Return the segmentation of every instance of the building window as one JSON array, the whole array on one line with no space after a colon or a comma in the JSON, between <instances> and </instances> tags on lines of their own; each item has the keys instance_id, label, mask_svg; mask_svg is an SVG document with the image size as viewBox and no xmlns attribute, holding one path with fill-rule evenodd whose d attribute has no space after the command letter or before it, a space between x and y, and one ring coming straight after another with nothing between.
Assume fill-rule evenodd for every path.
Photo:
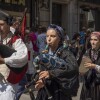
<instances>
[{"instance_id":1,"label":"building window","mask_svg":"<svg viewBox=\"0 0 100 100\"><path fill-rule=\"evenodd\" d=\"M55 24L60 25L61 27L62 14L62 5L60 4L53 3L52 6L52 23Z\"/></svg>"}]
</instances>

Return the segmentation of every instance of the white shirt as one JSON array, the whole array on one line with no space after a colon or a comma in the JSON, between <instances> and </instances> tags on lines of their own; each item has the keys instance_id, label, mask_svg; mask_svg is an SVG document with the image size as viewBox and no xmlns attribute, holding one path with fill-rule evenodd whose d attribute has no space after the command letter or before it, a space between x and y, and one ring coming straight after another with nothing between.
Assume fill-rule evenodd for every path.
<instances>
[{"instance_id":1,"label":"white shirt","mask_svg":"<svg viewBox=\"0 0 100 100\"><path fill-rule=\"evenodd\" d=\"M24 66L27 62L28 61L28 57L27 48L23 41L21 40L23 39L18 38L20 39L16 39L16 41L12 44L12 48L13 48L18 52L13 53L10 57L6 58L4 58L5 63L9 65L11 67L16 67L16 68ZM8 82L6 82L0 81L0 100L16 100L16 99L15 95L17 90L18 89L17 84L12 84ZM3 44L7 44L7 43L11 38L11 34L7 34L9 35L3 40ZM1 70L1 66L0 68Z\"/></svg>"},{"instance_id":2,"label":"white shirt","mask_svg":"<svg viewBox=\"0 0 100 100\"><path fill-rule=\"evenodd\" d=\"M11 67L22 67L27 63L28 59L27 51L28 53L27 48L21 39L17 39L12 45L12 47L18 52L13 53L10 57L6 58L4 58L6 64L7 64Z\"/></svg>"},{"instance_id":3,"label":"white shirt","mask_svg":"<svg viewBox=\"0 0 100 100\"><path fill-rule=\"evenodd\" d=\"M10 30L14 35L15 31L15 27L14 29L11 25Z\"/></svg>"}]
</instances>

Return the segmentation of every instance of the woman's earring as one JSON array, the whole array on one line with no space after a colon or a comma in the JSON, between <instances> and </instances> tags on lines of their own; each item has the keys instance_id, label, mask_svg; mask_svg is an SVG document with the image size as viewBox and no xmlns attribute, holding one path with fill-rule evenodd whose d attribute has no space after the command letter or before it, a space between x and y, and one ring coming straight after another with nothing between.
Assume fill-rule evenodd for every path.
<instances>
[{"instance_id":1,"label":"woman's earring","mask_svg":"<svg viewBox=\"0 0 100 100\"><path fill-rule=\"evenodd\" d=\"M67 46L66 42L64 40L63 44L63 48L66 48Z\"/></svg>"}]
</instances>

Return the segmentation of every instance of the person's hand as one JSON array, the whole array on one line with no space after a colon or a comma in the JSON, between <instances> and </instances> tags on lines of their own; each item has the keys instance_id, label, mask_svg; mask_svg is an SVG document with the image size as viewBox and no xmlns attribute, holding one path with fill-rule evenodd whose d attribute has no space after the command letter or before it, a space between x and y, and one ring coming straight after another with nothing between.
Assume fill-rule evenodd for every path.
<instances>
[{"instance_id":1,"label":"person's hand","mask_svg":"<svg viewBox=\"0 0 100 100\"><path fill-rule=\"evenodd\" d=\"M41 71L39 74L39 79L36 83L35 88L38 90L42 88L43 86L44 88L44 84L42 80L42 79L46 80L44 79L49 78L49 72L47 71Z\"/></svg>"},{"instance_id":2,"label":"person's hand","mask_svg":"<svg viewBox=\"0 0 100 100\"><path fill-rule=\"evenodd\" d=\"M82 76L86 73L83 72L79 72L79 75Z\"/></svg>"},{"instance_id":3,"label":"person's hand","mask_svg":"<svg viewBox=\"0 0 100 100\"><path fill-rule=\"evenodd\" d=\"M41 71L39 74L39 79L43 79L51 77L50 76L48 71Z\"/></svg>"},{"instance_id":4,"label":"person's hand","mask_svg":"<svg viewBox=\"0 0 100 100\"><path fill-rule=\"evenodd\" d=\"M96 66L96 64L90 63L86 63L85 62L84 67L91 69L94 69Z\"/></svg>"},{"instance_id":5,"label":"person's hand","mask_svg":"<svg viewBox=\"0 0 100 100\"><path fill-rule=\"evenodd\" d=\"M42 80L43 79L39 80L36 82L35 89L39 90L40 89L45 86L44 85L44 84Z\"/></svg>"},{"instance_id":6,"label":"person's hand","mask_svg":"<svg viewBox=\"0 0 100 100\"><path fill-rule=\"evenodd\" d=\"M0 56L0 64L4 64L5 62L4 63L4 58L1 57L1 54Z\"/></svg>"}]
</instances>

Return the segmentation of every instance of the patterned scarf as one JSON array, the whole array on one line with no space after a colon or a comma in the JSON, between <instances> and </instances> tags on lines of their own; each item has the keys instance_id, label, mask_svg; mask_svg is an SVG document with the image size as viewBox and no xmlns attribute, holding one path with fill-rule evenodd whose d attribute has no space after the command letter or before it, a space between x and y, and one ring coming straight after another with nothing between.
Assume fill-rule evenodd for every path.
<instances>
[{"instance_id":1,"label":"patterned scarf","mask_svg":"<svg viewBox=\"0 0 100 100\"><path fill-rule=\"evenodd\" d=\"M97 60L100 49L97 50L93 49L91 51L91 58L94 63L96 60Z\"/></svg>"}]
</instances>

